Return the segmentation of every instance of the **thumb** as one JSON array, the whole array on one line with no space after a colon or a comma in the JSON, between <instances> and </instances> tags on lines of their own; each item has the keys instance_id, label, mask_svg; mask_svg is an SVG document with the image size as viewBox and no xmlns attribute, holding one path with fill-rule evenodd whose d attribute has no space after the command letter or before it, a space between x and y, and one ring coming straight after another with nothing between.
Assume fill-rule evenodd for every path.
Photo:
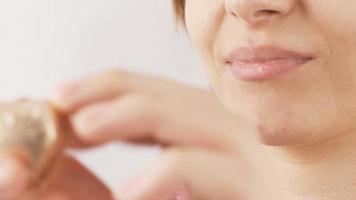
<instances>
[{"instance_id":1,"label":"thumb","mask_svg":"<svg viewBox=\"0 0 356 200\"><path fill-rule=\"evenodd\" d=\"M10 200L15 199L21 194L25 192L27 188L29 179L29 173L30 175L28 168L22 163L17 160L13 157L7 156L1 156L0 159L0 200Z\"/></svg>"}]
</instances>

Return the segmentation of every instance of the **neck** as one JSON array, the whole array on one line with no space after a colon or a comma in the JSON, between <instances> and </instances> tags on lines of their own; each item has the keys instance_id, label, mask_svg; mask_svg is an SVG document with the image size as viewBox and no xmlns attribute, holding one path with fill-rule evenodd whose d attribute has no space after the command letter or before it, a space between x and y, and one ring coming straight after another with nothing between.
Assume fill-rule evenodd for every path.
<instances>
[{"instance_id":1,"label":"neck","mask_svg":"<svg viewBox=\"0 0 356 200\"><path fill-rule=\"evenodd\" d=\"M347 133L320 143L308 146L292 147L279 147L263 146L263 150L271 161L274 173L281 186L281 191L287 197L283 199L318 200L331 200L340 199L347 200L356 199L356 133Z\"/></svg>"}]
</instances>

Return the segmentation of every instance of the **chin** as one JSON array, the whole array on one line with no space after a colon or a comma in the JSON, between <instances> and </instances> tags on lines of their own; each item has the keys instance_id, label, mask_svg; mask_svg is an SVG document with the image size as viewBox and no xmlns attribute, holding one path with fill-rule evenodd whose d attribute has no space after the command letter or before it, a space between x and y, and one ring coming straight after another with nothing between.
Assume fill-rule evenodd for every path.
<instances>
[{"instance_id":1,"label":"chin","mask_svg":"<svg viewBox=\"0 0 356 200\"><path fill-rule=\"evenodd\" d=\"M341 95L329 86L329 83L315 83L309 87L305 86L304 82L310 82L299 80L295 81L277 82L255 83L236 81L227 78L217 79L214 90L219 98L220 102L226 110L230 111L252 123L254 132L262 144L273 146L307 146L322 143L330 139L352 131L356 132L356 106L354 102L356 95Z\"/></svg>"},{"instance_id":2,"label":"chin","mask_svg":"<svg viewBox=\"0 0 356 200\"><path fill-rule=\"evenodd\" d=\"M307 134L305 130L301 130L297 128L292 125L286 124L282 124L268 123L262 122L256 125L256 133L262 144L264 144L270 146L295 146L304 145L311 142L310 139L311 139L309 134Z\"/></svg>"},{"instance_id":3,"label":"chin","mask_svg":"<svg viewBox=\"0 0 356 200\"><path fill-rule=\"evenodd\" d=\"M229 100L232 99L232 101L227 101L223 102L225 109L231 111L237 115L241 116L249 122L252 127L253 133L250 133L256 135L260 142L266 145L275 146L290 146L301 145L306 143L310 143L311 141L316 139L315 136L320 135L318 134L314 133L318 131L315 127L311 127L310 124L318 124L312 122L313 120L307 117L300 114L287 109L278 109L274 106L263 106L261 103L260 106L256 106L257 104L253 102L252 104L245 104L242 102L237 104L236 98L228 98Z\"/></svg>"},{"instance_id":4,"label":"chin","mask_svg":"<svg viewBox=\"0 0 356 200\"><path fill-rule=\"evenodd\" d=\"M254 132L250 134L255 134L262 144L270 146L299 146L310 145L332 137L334 132L329 130L335 130L335 124L331 123L325 123L329 120L324 121L323 119L317 117L312 114L303 112L298 112L292 109L274 109L270 106L266 107L261 106L257 109L255 105L244 110L248 114L242 115L252 124ZM241 112L241 108L237 108L234 106L230 106L230 110ZM236 109L231 109L233 107Z\"/></svg>"},{"instance_id":5,"label":"chin","mask_svg":"<svg viewBox=\"0 0 356 200\"><path fill-rule=\"evenodd\" d=\"M334 122L328 120L324 120L328 117L322 118L318 118L310 114L297 112L295 113L286 111L284 112L255 113L254 124L256 132L254 133L263 145L273 146L300 147L314 145L328 140L341 134L346 133L353 129L350 123L345 120L342 122L337 123L337 119L334 119Z\"/></svg>"}]
</instances>

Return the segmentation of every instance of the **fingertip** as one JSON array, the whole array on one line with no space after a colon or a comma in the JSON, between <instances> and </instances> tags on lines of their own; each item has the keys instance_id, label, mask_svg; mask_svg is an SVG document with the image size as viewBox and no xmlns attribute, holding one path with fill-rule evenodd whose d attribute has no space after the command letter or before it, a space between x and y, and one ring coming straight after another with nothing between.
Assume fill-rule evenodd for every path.
<instances>
[{"instance_id":1,"label":"fingertip","mask_svg":"<svg viewBox=\"0 0 356 200\"><path fill-rule=\"evenodd\" d=\"M71 117L71 121L73 125L74 130L82 140L89 142L102 142L98 140L103 140L104 134L98 134L104 132L104 129L108 130L107 126L107 122L111 120L111 113L113 109L112 104L107 102L102 102L87 107L82 110Z\"/></svg>"},{"instance_id":2,"label":"fingertip","mask_svg":"<svg viewBox=\"0 0 356 200\"><path fill-rule=\"evenodd\" d=\"M93 131L90 124L86 121L85 116L84 116L79 113L80 114L76 114L70 118L70 119L74 132L79 139L87 143L91 143L93 135Z\"/></svg>"},{"instance_id":3,"label":"fingertip","mask_svg":"<svg viewBox=\"0 0 356 200\"><path fill-rule=\"evenodd\" d=\"M73 105L75 98L74 98L80 87L80 81L70 81L72 82L65 83L54 87L50 95L49 100L52 104L62 111L68 111L72 110Z\"/></svg>"},{"instance_id":4,"label":"fingertip","mask_svg":"<svg viewBox=\"0 0 356 200\"><path fill-rule=\"evenodd\" d=\"M61 112L66 113L70 110L69 107L70 107L66 101L64 100L63 99L58 93L54 92L52 92L49 97L48 100L53 107L57 110Z\"/></svg>"},{"instance_id":5,"label":"fingertip","mask_svg":"<svg viewBox=\"0 0 356 200\"><path fill-rule=\"evenodd\" d=\"M183 187L181 190L179 190L172 195L171 199L174 200L172 199L177 200L190 200L192 199L190 193L186 191Z\"/></svg>"}]
</instances>

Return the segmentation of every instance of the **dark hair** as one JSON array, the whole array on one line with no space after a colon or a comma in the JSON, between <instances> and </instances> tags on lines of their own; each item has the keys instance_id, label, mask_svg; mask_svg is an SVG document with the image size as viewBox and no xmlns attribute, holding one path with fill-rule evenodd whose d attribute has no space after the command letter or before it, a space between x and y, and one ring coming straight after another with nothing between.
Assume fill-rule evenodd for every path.
<instances>
[{"instance_id":1,"label":"dark hair","mask_svg":"<svg viewBox=\"0 0 356 200\"><path fill-rule=\"evenodd\" d=\"M184 26L185 24L185 0L173 0L173 8L178 24L180 24Z\"/></svg>"}]
</instances>

